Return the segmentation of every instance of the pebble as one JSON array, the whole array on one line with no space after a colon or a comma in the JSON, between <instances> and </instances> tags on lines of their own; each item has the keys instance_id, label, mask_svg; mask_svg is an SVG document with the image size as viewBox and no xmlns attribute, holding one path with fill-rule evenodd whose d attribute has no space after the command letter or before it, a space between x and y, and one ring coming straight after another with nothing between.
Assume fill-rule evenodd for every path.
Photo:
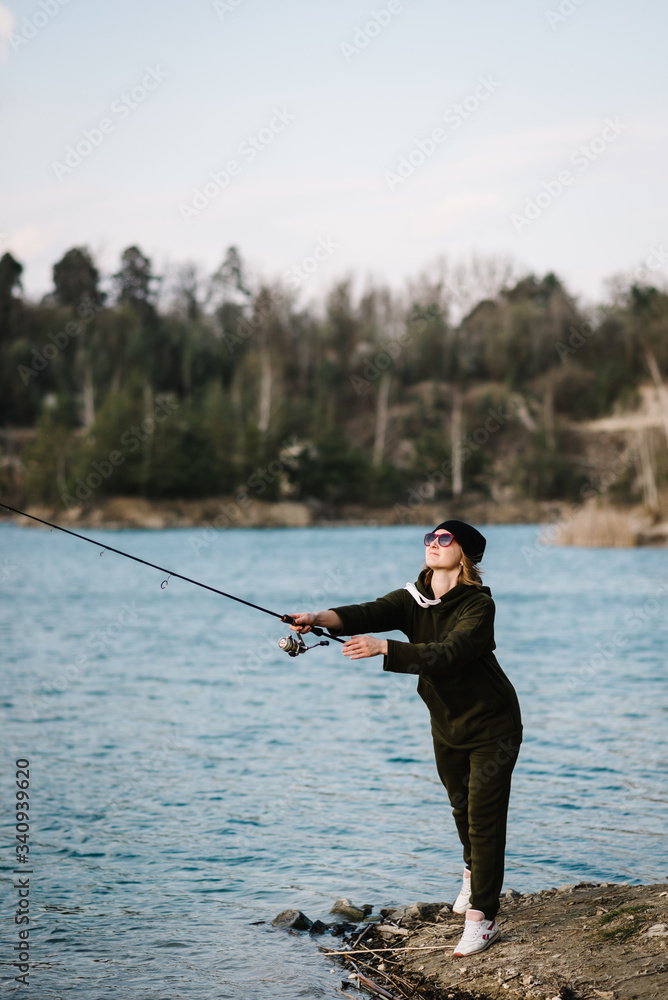
<instances>
[{"instance_id":1,"label":"pebble","mask_svg":"<svg viewBox=\"0 0 668 1000\"><path fill-rule=\"evenodd\" d=\"M650 927L647 932L647 937L663 937L668 936L668 924L655 924Z\"/></svg>"}]
</instances>

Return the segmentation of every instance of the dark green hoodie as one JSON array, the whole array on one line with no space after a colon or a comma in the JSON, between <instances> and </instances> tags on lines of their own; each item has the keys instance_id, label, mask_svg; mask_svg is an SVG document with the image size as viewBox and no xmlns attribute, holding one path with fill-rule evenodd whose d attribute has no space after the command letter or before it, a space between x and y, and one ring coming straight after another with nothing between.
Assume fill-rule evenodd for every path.
<instances>
[{"instance_id":1,"label":"dark green hoodie","mask_svg":"<svg viewBox=\"0 0 668 1000\"><path fill-rule=\"evenodd\" d=\"M493 631L495 607L489 588L458 584L433 605L423 609L407 589L396 590L375 601L333 609L343 621L342 634L355 635L394 630L401 630L410 641L388 640L388 652L384 659L384 670L419 675L417 691L429 708L434 732L452 748L473 749L512 734L520 735L522 727L520 710L516 692L494 657L495 644ZM424 583L424 569L415 585L422 596L434 600L432 588Z\"/></svg>"}]
</instances>

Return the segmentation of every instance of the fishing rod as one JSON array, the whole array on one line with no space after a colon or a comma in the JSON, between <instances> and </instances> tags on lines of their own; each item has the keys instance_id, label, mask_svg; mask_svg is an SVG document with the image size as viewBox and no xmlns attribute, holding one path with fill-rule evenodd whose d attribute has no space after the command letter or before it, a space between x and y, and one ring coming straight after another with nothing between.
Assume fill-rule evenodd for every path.
<instances>
[{"instance_id":1,"label":"fishing rod","mask_svg":"<svg viewBox=\"0 0 668 1000\"><path fill-rule=\"evenodd\" d=\"M165 589L171 577L177 578L277 618L282 622L291 625L297 624L294 619L288 614L283 615L211 586L160 566L51 522L40 518L8 505L0 500L0 507L17 514L90 543L98 547L115 553L168 574L161 584L161 589ZM311 626L311 630L316 637L326 636L326 639L307 647L300 633L297 638L292 635L279 639L278 646L293 657L322 645L329 645L329 639L342 643L346 641L317 626Z\"/></svg>"}]
</instances>

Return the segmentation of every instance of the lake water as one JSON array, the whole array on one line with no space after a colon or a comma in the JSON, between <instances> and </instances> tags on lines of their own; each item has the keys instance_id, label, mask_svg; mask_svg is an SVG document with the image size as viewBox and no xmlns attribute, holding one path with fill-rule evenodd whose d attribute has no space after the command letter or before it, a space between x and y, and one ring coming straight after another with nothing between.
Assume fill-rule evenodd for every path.
<instances>
[{"instance_id":1,"label":"lake water","mask_svg":"<svg viewBox=\"0 0 668 1000\"><path fill-rule=\"evenodd\" d=\"M14 760L30 759L30 987L16 986L11 965L3 966L4 987L11 995L50 998L169 1000L334 998L341 978L308 935L291 935L270 927L273 916L291 906L322 920L340 895L378 907L420 900L453 901L461 875L461 854L446 798L434 769L427 710L415 692L416 678L382 673L382 660L345 661L337 643L291 659L276 646L286 627L270 617L173 578L161 589L163 574L55 531L0 525L0 644L3 680L0 794L3 822L3 961L12 963L18 890L14 888ZM526 732L511 799L505 887L526 891L580 881L659 882L668 876L665 841L668 818L667 757L668 556L665 550L606 550L541 547L536 526L489 526L485 576L497 603L497 656L520 696ZM282 613L369 600L416 578L422 560L422 528L366 528L89 532L104 542Z\"/></svg>"}]
</instances>

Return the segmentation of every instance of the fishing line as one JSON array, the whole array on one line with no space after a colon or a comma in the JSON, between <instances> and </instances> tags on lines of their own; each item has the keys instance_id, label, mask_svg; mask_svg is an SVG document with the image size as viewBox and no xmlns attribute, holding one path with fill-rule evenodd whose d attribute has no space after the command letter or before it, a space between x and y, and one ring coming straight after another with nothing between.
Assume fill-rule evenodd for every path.
<instances>
[{"instance_id":1,"label":"fishing line","mask_svg":"<svg viewBox=\"0 0 668 1000\"><path fill-rule=\"evenodd\" d=\"M104 550L110 551L142 564L158 570L168 576L161 582L161 589L165 590L171 577L177 578L277 618L284 623L295 624L294 618L286 614L283 615L201 582L160 566L111 546L105 544L61 526L14 508L0 501L0 507L88 542ZM297 640L292 635L285 640L281 639L278 645L293 657L315 646L305 646L301 634ZM311 626L311 630L315 636L324 636L337 642L344 643L344 639L333 635L318 626ZM321 642L314 645L328 645L328 642ZM101 550L100 556L104 555Z\"/></svg>"}]
</instances>

